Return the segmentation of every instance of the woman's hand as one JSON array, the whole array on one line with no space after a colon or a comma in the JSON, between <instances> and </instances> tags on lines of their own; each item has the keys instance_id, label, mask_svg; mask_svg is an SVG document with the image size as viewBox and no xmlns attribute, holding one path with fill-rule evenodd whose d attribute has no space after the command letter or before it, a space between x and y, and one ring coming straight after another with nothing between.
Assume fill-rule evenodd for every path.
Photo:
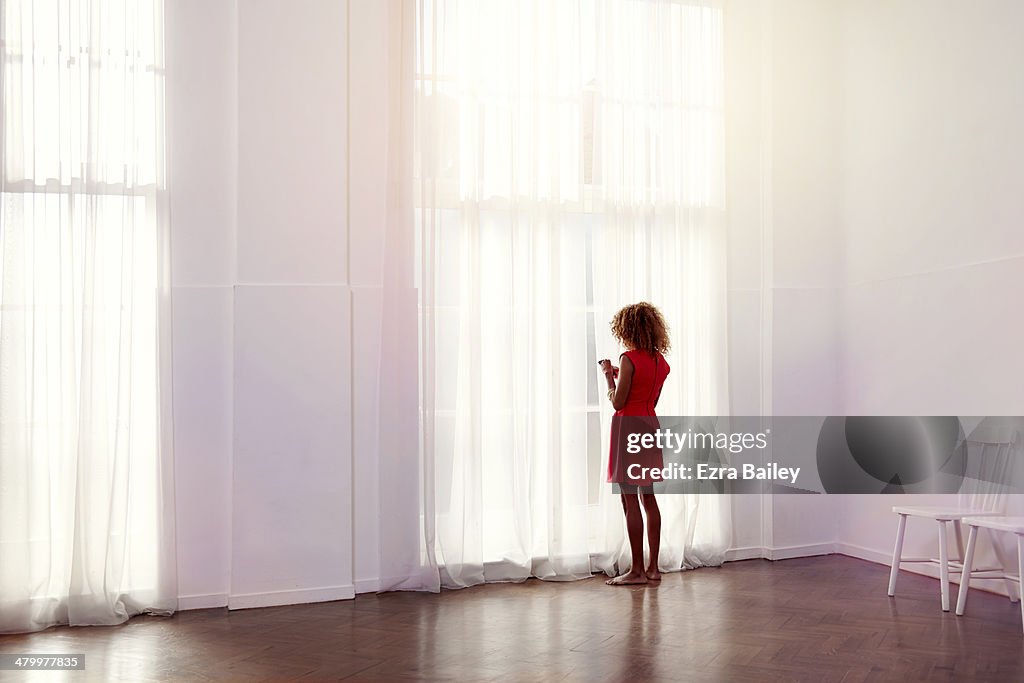
<instances>
[{"instance_id":1,"label":"woman's hand","mask_svg":"<svg viewBox=\"0 0 1024 683\"><path fill-rule=\"evenodd\" d=\"M628 397L631 385L634 368L628 356L622 355L622 373L619 368L612 365L610 361L606 359L599 362L604 373L608 388L608 397L616 410L622 409Z\"/></svg>"}]
</instances>

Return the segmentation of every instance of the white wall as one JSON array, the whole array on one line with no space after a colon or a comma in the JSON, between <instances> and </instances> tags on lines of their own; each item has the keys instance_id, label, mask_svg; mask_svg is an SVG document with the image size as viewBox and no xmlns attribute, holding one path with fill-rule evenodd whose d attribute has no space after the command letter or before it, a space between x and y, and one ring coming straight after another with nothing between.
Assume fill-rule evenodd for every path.
<instances>
[{"instance_id":1,"label":"white wall","mask_svg":"<svg viewBox=\"0 0 1024 683\"><path fill-rule=\"evenodd\" d=\"M771 316L761 329L771 329L770 403L773 414L897 414L1019 415L1024 407L1024 394L1013 380L1023 375L1024 358L1018 350L1024 324L1015 295L1024 272L1024 231L1020 230L1019 197L1024 186L1024 132L1017 123L1024 106L1024 77L1012 67L1024 5L1007 0L989 2L965 12L961 3L922 1L817 3L806 0L771 0L762 6L762 26L772 43L763 80L771 90L762 142L772 164L763 182L769 184L765 267L771 270ZM893 499L871 496L814 498L776 495L766 513L769 555L785 557L787 545L808 551L829 548L883 562L890 556L894 531ZM934 529L923 523L910 525L907 554L934 554ZM898 503L949 503L941 497L921 497ZM1024 512L1024 502L1015 496L1009 503L1010 512Z\"/></svg>"},{"instance_id":2,"label":"white wall","mask_svg":"<svg viewBox=\"0 0 1024 683\"><path fill-rule=\"evenodd\" d=\"M837 208L838 157L836 135L837 84L835 80L837 21L830 4L812 0L777 0L771 3L768 31L771 41L769 84L771 106L767 127L771 137L770 187L771 241L765 248L770 250L772 265L771 375L772 397L770 411L773 415L827 415L837 411L839 398L836 323L838 296L842 265L841 252L842 230ZM836 515L834 501L828 496L798 495L774 495L771 513L770 557L826 551L835 537Z\"/></svg>"},{"instance_id":3,"label":"white wall","mask_svg":"<svg viewBox=\"0 0 1024 683\"><path fill-rule=\"evenodd\" d=\"M177 545L180 601L183 608L225 605L230 591L231 508L233 289L235 278L237 175L237 3L232 1L178 0L166 4L167 135L172 253L174 431L177 511Z\"/></svg>"},{"instance_id":4,"label":"white wall","mask_svg":"<svg viewBox=\"0 0 1024 683\"><path fill-rule=\"evenodd\" d=\"M386 149L386 3L374 1L182 0L167 5L167 87L172 206L174 384L179 592L181 608L220 606L242 607L351 597L355 590L375 590L378 577L378 410ZM395 353L388 363L409 369L408 354ZM361 28L350 33L350 20Z\"/></svg>"},{"instance_id":5,"label":"white wall","mask_svg":"<svg viewBox=\"0 0 1024 683\"><path fill-rule=\"evenodd\" d=\"M181 0L167 6L167 52L174 314L174 377L179 590L182 608L223 605L240 607L342 598L354 595L352 568L352 447L351 354L352 296L348 271L346 6L333 0L217 2Z\"/></svg>"},{"instance_id":6,"label":"white wall","mask_svg":"<svg viewBox=\"0 0 1024 683\"><path fill-rule=\"evenodd\" d=\"M840 398L837 325L842 276L842 227L838 211L837 85L834 78L839 54L836 40L839 30L834 9L814 0L765 0L764 2L726 3L727 186L729 218L729 323L731 412L735 415L822 415L837 411ZM734 499L735 544L742 555L778 557L830 550L836 537L836 502L823 496L774 495L762 499L747 495Z\"/></svg>"},{"instance_id":7,"label":"white wall","mask_svg":"<svg viewBox=\"0 0 1024 683\"><path fill-rule=\"evenodd\" d=\"M1024 106L1024 77L1011 66L1024 7L1009 0L987 3L966 13L960 3L913 0L882 3L769 0L761 3L729 3L732 66L728 91L742 114L731 114L730 133L730 367L733 413L757 412L754 376L764 373L769 389L760 391L760 406L774 414L1021 414L1024 394L1011 378L1022 376L1024 357L1017 350L1024 324L1014 293L1024 271L1024 232L1019 229L1019 197L1024 187L1024 132L1016 122ZM891 498L776 496L764 508L766 554L776 557L831 548L882 561L891 551L894 522ZM922 555L934 542L932 528L912 524L907 552ZM748 63L757 49L762 52L760 79ZM752 341L756 334L769 335L768 346ZM1011 500L1010 510L1024 510L1023 501ZM771 362L755 359L758 348Z\"/></svg>"},{"instance_id":8,"label":"white wall","mask_svg":"<svg viewBox=\"0 0 1024 683\"><path fill-rule=\"evenodd\" d=\"M843 168L841 205L845 223L846 280L844 288L841 361L844 411L851 414L1024 415L1024 359L1019 341L1024 335L1019 293L1024 276L1024 232L1021 228L1020 198L1024 189L1024 130L1019 124L1024 105L1024 76L1019 69L1019 27L1024 24L1024 4L1011 0L994 0L969 6L949 0L862 3L850 1L843 4L842 127ZM845 551L880 558L890 554L895 526L889 499L861 496L845 499L839 537ZM923 522L908 527L907 554L934 552L934 526ZM1024 502L1015 497L1010 509L1024 513Z\"/></svg>"},{"instance_id":9,"label":"white wall","mask_svg":"<svg viewBox=\"0 0 1024 683\"><path fill-rule=\"evenodd\" d=\"M347 99L346 6L335 0L249 0L239 5L238 146L238 281L235 299L235 398L234 407L232 607L352 597L351 365L351 296L348 281L346 164Z\"/></svg>"},{"instance_id":10,"label":"white wall","mask_svg":"<svg viewBox=\"0 0 1024 683\"><path fill-rule=\"evenodd\" d=\"M762 248L767 218L763 209L762 193L768 189L763 182L766 169L761 166L768 149L762 127L766 96L762 89L763 67L762 56L766 47L760 3L727 3L724 17L727 215L728 219L728 323L730 412L734 415L760 415L764 409L765 393L761 384L766 345L762 330L770 330L762 314L764 262ZM762 524L762 501L759 496L733 496L733 557L759 557L764 543Z\"/></svg>"},{"instance_id":11,"label":"white wall","mask_svg":"<svg viewBox=\"0 0 1024 683\"><path fill-rule=\"evenodd\" d=\"M771 0L730 7L733 17L761 23L762 64L761 134L733 125L734 144L758 144L762 158L761 252L731 248L731 268L764 275L759 293L754 277L731 276L730 336L733 406L742 406L754 372L767 373L769 389L760 399L772 414L1021 414L1024 395L1010 378L1021 376L1024 358L1016 349L1024 324L1013 294L1024 270L1024 231L1019 230L1019 196L1024 184L1024 132L1015 124L1024 103L1024 78L1012 67L1016 33L1024 7L1008 0L988 3L967 13L959 3L916 0L882 3ZM890 554L894 529L893 500L874 496L822 497L776 495L764 509L766 555L776 557L835 549L882 562ZM754 363L752 344L742 338L754 332L754 298L768 292L769 314L760 316L760 334L769 334L768 365ZM753 157L732 153L730 189L753 185ZM933 529L911 525L908 553L932 553ZM735 99L752 110L758 107L748 93ZM1014 499L1010 511L1024 510L1024 502ZM744 40L754 41L756 31L749 26ZM943 502L933 497L898 502ZM739 91L755 83L752 75Z\"/></svg>"},{"instance_id":12,"label":"white wall","mask_svg":"<svg viewBox=\"0 0 1024 683\"><path fill-rule=\"evenodd\" d=\"M351 100L360 104L349 108L350 141L349 164L356 171L350 175L353 310L354 434L354 575L357 592L377 590L379 574L379 471L377 454L379 450L379 366L381 359L382 294L387 174L388 47L387 20L388 3L357 0L349 3L351 25L360 28L350 33L348 47L350 62L349 89Z\"/></svg>"}]
</instances>

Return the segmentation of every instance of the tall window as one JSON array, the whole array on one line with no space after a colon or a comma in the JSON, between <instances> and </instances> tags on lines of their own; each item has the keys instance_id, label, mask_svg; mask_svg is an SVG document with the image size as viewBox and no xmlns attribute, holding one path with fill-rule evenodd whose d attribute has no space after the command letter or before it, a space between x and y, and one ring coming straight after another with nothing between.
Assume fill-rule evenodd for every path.
<instances>
[{"instance_id":1,"label":"tall window","mask_svg":"<svg viewBox=\"0 0 1024 683\"><path fill-rule=\"evenodd\" d=\"M574 573L573 563L606 550L611 537L602 519L609 410L595 362L618 353L606 326L615 308L645 298L663 307L675 329L674 379L658 409L669 414L715 413L722 402L724 300L719 279L724 270L719 227L723 201L722 11L716 2L669 0L577 0L534 2L419 0L417 4L414 115L414 190L417 222L425 450L436 497L438 562L448 567L502 562L535 572L538 556L569 563L553 573ZM455 585L476 580L466 573L451 580Z\"/></svg>"},{"instance_id":2,"label":"tall window","mask_svg":"<svg viewBox=\"0 0 1024 683\"><path fill-rule=\"evenodd\" d=\"M173 558L166 488L170 454L161 444L161 361L168 349L161 339L161 315L166 298L163 139L162 1L158 0L4 0L0 14L2 45L2 158L0 162L0 549L0 601L5 605L0 630L25 630L57 623L109 623L141 609L172 607Z\"/></svg>"}]
</instances>

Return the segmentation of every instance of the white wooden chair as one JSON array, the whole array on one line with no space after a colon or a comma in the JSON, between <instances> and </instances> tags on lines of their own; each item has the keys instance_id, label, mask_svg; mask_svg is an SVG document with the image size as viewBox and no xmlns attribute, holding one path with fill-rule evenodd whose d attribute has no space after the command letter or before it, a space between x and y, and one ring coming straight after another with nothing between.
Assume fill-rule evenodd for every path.
<instances>
[{"instance_id":1,"label":"white wooden chair","mask_svg":"<svg viewBox=\"0 0 1024 683\"><path fill-rule=\"evenodd\" d=\"M964 612L971 578L973 572L972 568L979 527L995 531L1013 533L1016 537L1018 574L1015 576L1005 572L1001 575L1008 583L1015 582L1020 590L1021 580L1024 575L1024 517L967 517L962 519L963 523L969 526L969 532L966 552L956 608L956 614L961 616ZM1021 601L1022 627L1024 629L1024 600ZM994 538L994 547L1000 547ZM1010 591L1011 599L1014 594Z\"/></svg>"},{"instance_id":2,"label":"white wooden chair","mask_svg":"<svg viewBox=\"0 0 1024 683\"><path fill-rule=\"evenodd\" d=\"M961 523L964 518L970 517L976 519L1002 516L1005 503L1005 482L1013 460L1017 439L1016 431L1002 429L985 429L982 436L973 435L967 439L969 469L955 506L894 506L892 511L898 515L898 524L887 595L894 596L897 578L901 563L926 563L939 566L940 596L942 611L949 611L949 589L950 573L962 573L965 555ZM908 516L934 520L938 525L938 558L907 558L902 556L903 546ZM994 575L1005 578L1005 559L996 543L998 561L1004 566L997 568L986 568L975 570L975 574ZM958 553L956 561L949 558L947 533L949 523L953 525ZM1008 591L1012 602L1017 600L1014 583L1007 579Z\"/></svg>"}]
</instances>

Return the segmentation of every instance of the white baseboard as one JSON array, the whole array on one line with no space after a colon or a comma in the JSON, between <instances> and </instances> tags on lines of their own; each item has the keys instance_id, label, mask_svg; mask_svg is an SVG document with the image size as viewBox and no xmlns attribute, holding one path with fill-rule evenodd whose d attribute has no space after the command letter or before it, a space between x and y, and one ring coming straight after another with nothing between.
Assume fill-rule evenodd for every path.
<instances>
[{"instance_id":1,"label":"white baseboard","mask_svg":"<svg viewBox=\"0 0 1024 683\"><path fill-rule=\"evenodd\" d=\"M892 555L890 550L879 550L848 543L834 542L781 547L765 548L755 546L729 549L726 554L726 562L760 558L772 561L833 554L838 554L890 567ZM1007 582L1002 579L983 579L974 577L971 581L971 588L980 590L1008 597ZM902 563L901 571L913 573L935 579L939 578L938 567L927 563ZM950 574L950 582L958 586L960 581L960 574ZM951 598L955 601L955 590Z\"/></svg>"},{"instance_id":2,"label":"white baseboard","mask_svg":"<svg viewBox=\"0 0 1024 683\"><path fill-rule=\"evenodd\" d=\"M891 566L892 553L852 544L838 542L834 544L836 553L860 559L887 566Z\"/></svg>"},{"instance_id":3,"label":"white baseboard","mask_svg":"<svg viewBox=\"0 0 1024 683\"><path fill-rule=\"evenodd\" d=\"M178 597L178 610L181 611L225 607L228 605L228 596L225 592L215 594L187 595Z\"/></svg>"},{"instance_id":4,"label":"white baseboard","mask_svg":"<svg viewBox=\"0 0 1024 683\"><path fill-rule=\"evenodd\" d=\"M378 578L372 578L370 579L359 579L355 580L354 584L355 594L371 593L378 592L380 583Z\"/></svg>"},{"instance_id":5,"label":"white baseboard","mask_svg":"<svg viewBox=\"0 0 1024 683\"><path fill-rule=\"evenodd\" d=\"M752 546L732 548L727 551L725 557L726 562L754 559L764 559L772 561L835 554L835 544L831 542L821 543L771 547Z\"/></svg>"},{"instance_id":6,"label":"white baseboard","mask_svg":"<svg viewBox=\"0 0 1024 683\"><path fill-rule=\"evenodd\" d=\"M355 589L353 585L346 585L309 589L301 589L259 593L239 594L229 595L227 606L230 610L322 602L351 599L355 597Z\"/></svg>"},{"instance_id":7,"label":"white baseboard","mask_svg":"<svg viewBox=\"0 0 1024 683\"><path fill-rule=\"evenodd\" d=\"M824 543L807 544L790 546L778 546L765 549L765 558L772 561L835 554L835 543L829 542Z\"/></svg>"},{"instance_id":8,"label":"white baseboard","mask_svg":"<svg viewBox=\"0 0 1024 683\"><path fill-rule=\"evenodd\" d=\"M765 549L760 546L746 546L748 547L731 548L725 552L725 561L728 562L755 559L765 559Z\"/></svg>"},{"instance_id":9,"label":"white baseboard","mask_svg":"<svg viewBox=\"0 0 1024 683\"><path fill-rule=\"evenodd\" d=\"M891 551L884 551L846 543L835 543L836 553L890 567L892 563L892 556ZM1008 597L1007 583L1002 579L983 578L971 577L971 589L976 589ZM926 576L935 579L939 578L939 567L930 563L914 563L901 563L900 571ZM950 584L960 585L960 573L950 573ZM955 592L951 598L955 600Z\"/></svg>"}]
</instances>

